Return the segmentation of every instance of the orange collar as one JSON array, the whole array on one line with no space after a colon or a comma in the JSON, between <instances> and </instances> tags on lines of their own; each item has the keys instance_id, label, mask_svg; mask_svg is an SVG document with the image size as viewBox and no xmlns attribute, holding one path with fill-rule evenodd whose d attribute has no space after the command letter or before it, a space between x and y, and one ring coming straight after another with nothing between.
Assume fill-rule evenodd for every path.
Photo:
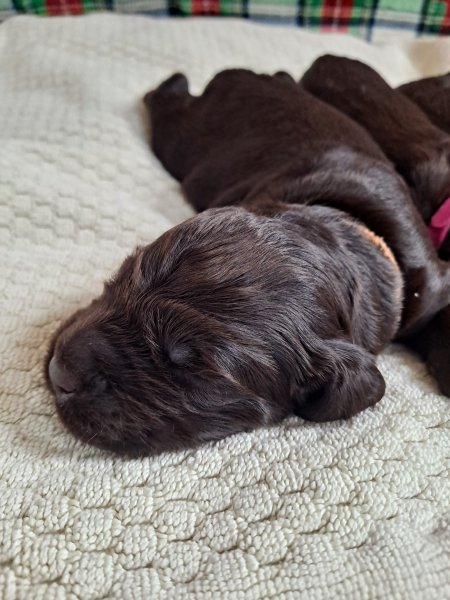
<instances>
[{"instance_id":1,"label":"orange collar","mask_svg":"<svg viewBox=\"0 0 450 600\"><path fill-rule=\"evenodd\" d=\"M365 226L361 224L357 224L358 229L364 237L378 248L378 249L383 255L391 264L393 266L394 270L400 272L400 268L394 255L391 250L382 237L379 236Z\"/></svg>"}]
</instances>

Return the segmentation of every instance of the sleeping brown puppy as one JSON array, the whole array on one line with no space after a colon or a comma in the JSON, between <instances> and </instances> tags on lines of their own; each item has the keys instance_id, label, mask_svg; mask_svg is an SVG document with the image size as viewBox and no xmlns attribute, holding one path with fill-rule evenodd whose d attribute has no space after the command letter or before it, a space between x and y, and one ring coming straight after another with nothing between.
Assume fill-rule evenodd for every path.
<instances>
[{"instance_id":1,"label":"sleeping brown puppy","mask_svg":"<svg viewBox=\"0 0 450 600\"><path fill-rule=\"evenodd\" d=\"M327 55L316 60L301 80L302 87L346 114L368 130L408 183L417 208L428 225L430 234L441 258L450 261L450 131L445 131L450 121L450 75L416 82L403 87L403 93L393 89L370 67L358 61L346 58ZM420 352L438 381L441 391L450 396L450 371L447 366L450 361L450 306L438 314L410 343L412 347ZM427 114L445 127L440 129L430 121ZM420 107L406 97L404 92L420 101ZM425 95L426 88L430 91L430 96Z\"/></svg>"},{"instance_id":2,"label":"sleeping brown puppy","mask_svg":"<svg viewBox=\"0 0 450 600\"><path fill-rule=\"evenodd\" d=\"M444 75L422 79L405 84L396 89L400 91L422 109L436 126L450 134L450 72Z\"/></svg>"},{"instance_id":3,"label":"sleeping brown puppy","mask_svg":"<svg viewBox=\"0 0 450 600\"><path fill-rule=\"evenodd\" d=\"M191 446L277 421L292 413L317 421L347 418L382 399L385 385L374 358L390 339L418 331L446 304L450 290L450 273L446 264L439 261L424 224L410 198L407 187L367 133L343 115L303 91L286 75L271 77L241 70L221 72L197 99L189 94L186 77L176 74L145 98L151 117L153 149L166 168L179 180L192 204L203 213L179 225L129 257L98 299L64 323L53 339L48 358L48 376L62 420L75 435L93 444L121 452L150 453Z\"/></svg>"}]
</instances>

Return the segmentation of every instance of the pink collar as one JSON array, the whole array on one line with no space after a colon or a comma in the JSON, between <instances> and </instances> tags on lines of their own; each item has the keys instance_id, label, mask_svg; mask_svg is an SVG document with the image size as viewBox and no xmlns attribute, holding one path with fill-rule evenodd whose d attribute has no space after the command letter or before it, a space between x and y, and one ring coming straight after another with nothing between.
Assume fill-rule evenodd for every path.
<instances>
[{"instance_id":1,"label":"pink collar","mask_svg":"<svg viewBox=\"0 0 450 600\"><path fill-rule=\"evenodd\" d=\"M447 234L450 229L450 197L448 197L433 216L428 227L431 238L434 245L438 250L440 248L447 235Z\"/></svg>"}]
</instances>

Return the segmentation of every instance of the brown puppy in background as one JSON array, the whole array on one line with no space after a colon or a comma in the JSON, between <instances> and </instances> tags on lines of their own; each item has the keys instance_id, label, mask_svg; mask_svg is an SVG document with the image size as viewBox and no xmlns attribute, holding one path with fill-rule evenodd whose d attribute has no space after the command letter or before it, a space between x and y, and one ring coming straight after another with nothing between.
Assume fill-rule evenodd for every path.
<instances>
[{"instance_id":1,"label":"brown puppy in background","mask_svg":"<svg viewBox=\"0 0 450 600\"><path fill-rule=\"evenodd\" d=\"M433 124L423 110L403 94L392 88L370 67L359 61L330 55L325 55L316 60L303 76L300 83L303 88L344 113L366 129L372 136L408 183L416 206L427 224L439 208L450 196L450 135ZM450 232L440 247L441 258L450 259Z\"/></svg>"},{"instance_id":2,"label":"brown puppy in background","mask_svg":"<svg viewBox=\"0 0 450 600\"><path fill-rule=\"evenodd\" d=\"M199 98L189 95L186 77L176 74L145 98L152 125L152 147L166 168L181 181L189 200L199 211L214 207L172 229L154 243L133 253L94 303L71 318L55 335L48 357L48 375L62 420L75 435L93 444L118 451L148 453L185 447L275 422L292 413L317 421L347 418L378 401L384 394L385 383L375 364L375 356L393 337L418 331L446 304L450 289L450 273L447 265L439 261L407 188L370 136L352 121L301 89L285 73L272 77L236 69L217 75Z\"/></svg>"},{"instance_id":3,"label":"brown puppy in background","mask_svg":"<svg viewBox=\"0 0 450 600\"><path fill-rule=\"evenodd\" d=\"M442 259L450 260L450 75L427 79L402 86L399 91L393 89L370 67L358 61L346 58L327 55L316 60L301 80L301 86L322 100L337 108L368 130L408 183L415 203L425 222L430 225L430 233ZM438 314L409 344L421 353L433 375L437 378L440 388L445 394L450 395L450 305ZM409 99L406 95L417 101L420 107ZM442 125L444 129L439 129L436 124Z\"/></svg>"},{"instance_id":4,"label":"brown puppy in background","mask_svg":"<svg viewBox=\"0 0 450 600\"><path fill-rule=\"evenodd\" d=\"M442 130L450 135L450 72L445 75L428 78L412 82L396 88L418 105L428 116L430 120ZM432 372L440 381L440 388L450 395L450 376L443 375L447 372L450 353L450 309L448 308L439 313L435 319L428 325L416 341L416 347L424 356ZM440 253L447 261L450 256L450 236L446 236L441 246Z\"/></svg>"}]
</instances>

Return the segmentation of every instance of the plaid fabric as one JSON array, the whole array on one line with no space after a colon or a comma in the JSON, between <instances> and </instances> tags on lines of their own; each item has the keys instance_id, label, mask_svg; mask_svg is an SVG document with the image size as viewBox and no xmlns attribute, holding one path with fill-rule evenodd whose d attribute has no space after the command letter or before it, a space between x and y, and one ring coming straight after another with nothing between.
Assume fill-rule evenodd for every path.
<instances>
[{"instance_id":1,"label":"plaid fabric","mask_svg":"<svg viewBox=\"0 0 450 600\"><path fill-rule=\"evenodd\" d=\"M14 14L21 13L27 13L50 16L65 15L78 15L96 11L114 11L126 13L143 13L167 15L169 12L169 4L167 0L0 0L0 18Z\"/></svg>"},{"instance_id":2,"label":"plaid fabric","mask_svg":"<svg viewBox=\"0 0 450 600\"><path fill-rule=\"evenodd\" d=\"M184 15L208 15L241 16L255 20L294 24L322 31L336 31L350 33L370 38L372 30L380 27L406 31L416 35L431 34L450 35L450 0L240 0L175 0L172 10Z\"/></svg>"},{"instance_id":3,"label":"plaid fabric","mask_svg":"<svg viewBox=\"0 0 450 600\"><path fill-rule=\"evenodd\" d=\"M32 13L42 15L76 15L99 10L110 10L119 12L161 15L216 15L242 17L262 22L297 25L317 30L349 33L372 40L380 30L390 30L396 33L394 37L424 35L450 35L450 0L0 0L0 19L19 13Z\"/></svg>"}]
</instances>

